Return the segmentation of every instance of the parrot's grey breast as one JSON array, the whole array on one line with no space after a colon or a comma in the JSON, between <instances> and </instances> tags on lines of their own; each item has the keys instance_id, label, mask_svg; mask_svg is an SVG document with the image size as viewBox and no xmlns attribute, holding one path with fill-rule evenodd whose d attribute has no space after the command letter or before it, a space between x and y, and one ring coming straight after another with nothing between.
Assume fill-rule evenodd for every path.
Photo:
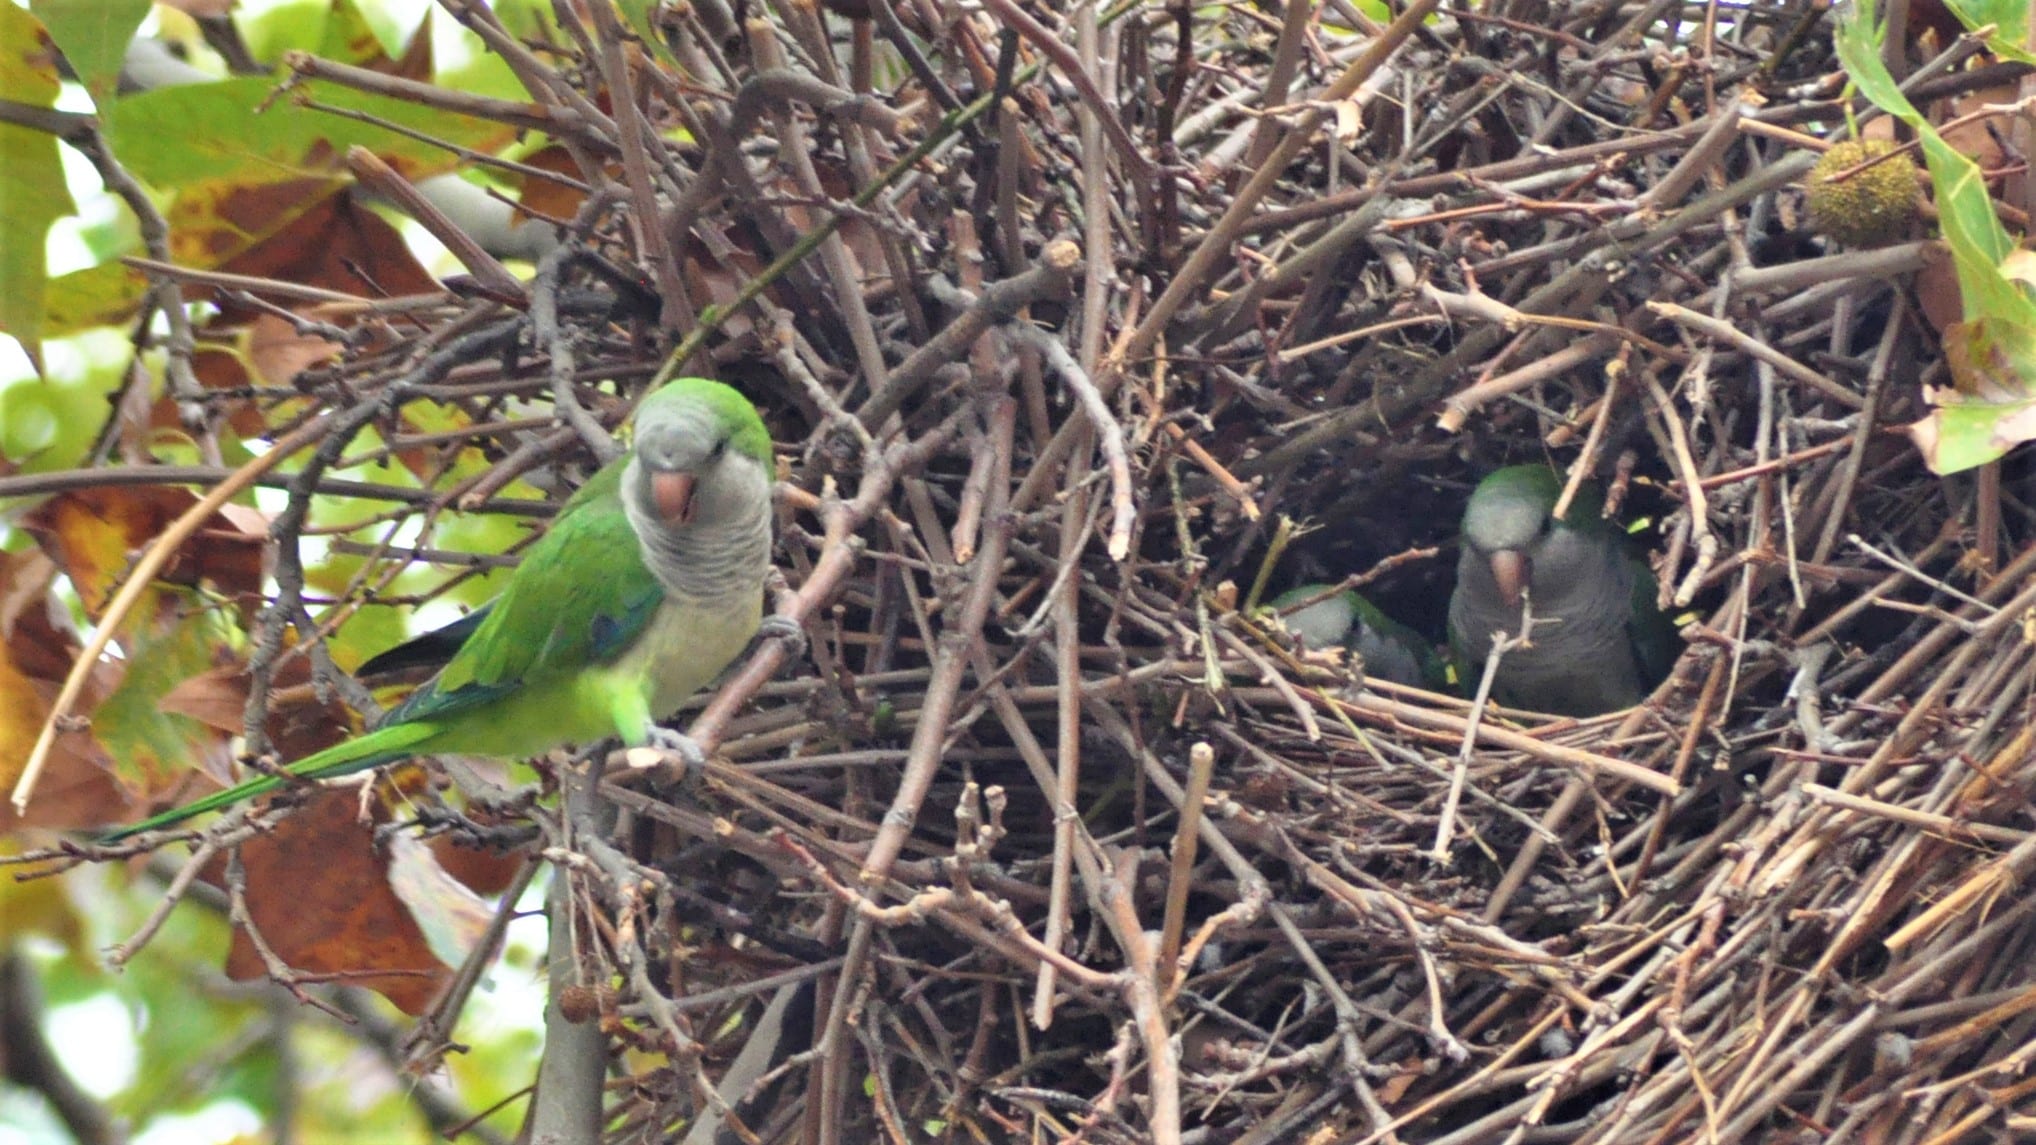
<instances>
[{"instance_id":1,"label":"parrot's grey breast","mask_svg":"<svg viewBox=\"0 0 2036 1145\"><path fill-rule=\"evenodd\" d=\"M1644 698L1642 674L1628 631L1633 595L1633 569L1622 559L1615 538L1589 537L1557 530L1561 545L1535 555L1529 591L1535 625L1529 644L1506 652L1494 683L1494 698L1509 707L1569 715L1593 715L1630 706ZM1521 612L1504 604L1487 558L1467 544L1459 560L1458 583L1450 603L1450 626L1465 657L1469 683L1479 679L1495 633L1516 634Z\"/></svg>"}]
</instances>

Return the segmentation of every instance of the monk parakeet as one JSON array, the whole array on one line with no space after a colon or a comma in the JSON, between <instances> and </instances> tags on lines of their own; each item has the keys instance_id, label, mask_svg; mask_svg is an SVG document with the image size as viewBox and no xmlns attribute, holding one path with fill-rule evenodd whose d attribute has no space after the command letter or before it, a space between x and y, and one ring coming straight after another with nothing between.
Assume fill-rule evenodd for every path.
<instances>
[{"instance_id":1,"label":"monk parakeet","mask_svg":"<svg viewBox=\"0 0 2036 1145\"><path fill-rule=\"evenodd\" d=\"M1444 666L1434 647L1405 625L1388 616L1356 591L1345 590L1291 612L1282 611L1295 603L1322 595L1331 586L1315 584L1301 586L1280 595L1271 603L1289 632L1300 638L1310 650L1341 646L1356 653L1367 676L1409 686L1436 689L1446 682Z\"/></svg>"},{"instance_id":2,"label":"monk parakeet","mask_svg":"<svg viewBox=\"0 0 2036 1145\"><path fill-rule=\"evenodd\" d=\"M1496 632L1518 635L1524 593L1531 604L1533 627L1530 643L1505 653L1494 680L1493 697L1509 707L1579 716L1594 715L1635 705L1666 675L1673 662L1674 633L1656 602L1656 582L1647 567L1628 549L1624 535L1601 515L1602 497L1593 486L1582 487L1562 520L1552 517L1563 479L1546 465L1523 465L1502 469L1485 478L1473 492L1464 514L1457 584L1449 604L1450 637L1467 687L1475 687Z\"/></svg>"},{"instance_id":3,"label":"monk parakeet","mask_svg":"<svg viewBox=\"0 0 2036 1145\"><path fill-rule=\"evenodd\" d=\"M633 446L587 481L523 558L500 595L482 610L375 659L378 669L443 661L443 667L368 733L289 764L288 772L311 780L344 775L412 756L445 753L525 759L565 743L590 744L615 735L633 747L651 743L684 751L691 742L654 725L724 670L759 630L771 545L771 439L755 408L732 387L701 378L675 380L644 400L636 414ZM109 842L282 787L279 777L262 776L122 829Z\"/></svg>"}]
</instances>

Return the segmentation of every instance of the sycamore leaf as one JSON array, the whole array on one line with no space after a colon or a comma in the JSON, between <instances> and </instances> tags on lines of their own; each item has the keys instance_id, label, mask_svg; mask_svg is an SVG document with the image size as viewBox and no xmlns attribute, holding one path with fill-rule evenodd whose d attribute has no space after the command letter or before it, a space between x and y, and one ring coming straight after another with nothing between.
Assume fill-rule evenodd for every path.
<instances>
[{"instance_id":1,"label":"sycamore leaf","mask_svg":"<svg viewBox=\"0 0 2036 1145\"><path fill-rule=\"evenodd\" d=\"M488 903L439 864L434 849L407 832L398 832L389 838L389 882L394 893L402 901L438 959L449 965L460 965L485 936L495 912Z\"/></svg>"},{"instance_id":2,"label":"sycamore leaf","mask_svg":"<svg viewBox=\"0 0 2036 1145\"><path fill-rule=\"evenodd\" d=\"M1937 408L1930 417L1909 426L1910 435L1934 473L1956 472L1997 459L2014 446L2036 438L2036 397L2025 380L2036 376L2036 330L1984 319L1954 324L1943 333L1946 362L1953 379L1952 388L1926 387L1924 397Z\"/></svg>"},{"instance_id":3,"label":"sycamore leaf","mask_svg":"<svg viewBox=\"0 0 2036 1145\"><path fill-rule=\"evenodd\" d=\"M2000 222L1978 165L1944 140L1898 88L1879 56L1886 29L1877 18L1872 0L1860 0L1850 16L1841 21L1835 45L1850 77L1873 103L1909 124L1917 133L1930 172L1945 241L1951 250L1963 304L1963 321L1944 329L1944 345L1955 385L1925 392L1936 411L1909 429L1932 472L1951 473L1996 459L2016 444L2036 436L2030 408L2036 404L2036 300L2027 287L2026 259L2017 256L2017 245Z\"/></svg>"},{"instance_id":4,"label":"sycamore leaf","mask_svg":"<svg viewBox=\"0 0 2036 1145\"><path fill-rule=\"evenodd\" d=\"M0 124L0 212L6 219L6 232L0 236L0 331L19 340L32 359L39 362L47 275L44 241L51 223L76 211L63 174L55 137L14 123ZM52 107L60 87L53 44L40 20L12 3L0 5L0 99L40 108Z\"/></svg>"},{"instance_id":5,"label":"sycamore leaf","mask_svg":"<svg viewBox=\"0 0 2036 1145\"><path fill-rule=\"evenodd\" d=\"M1986 40L1987 50L2000 57L2036 65L2036 55L2026 47L2029 10L2027 0L1945 0L1945 4L1968 29L1976 30L1985 27L1994 29Z\"/></svg>"},{"instance_id":6,"label":"sycamore leaf","mask_svg":"<svg viewBox=\"0 0 2036 1145\"><path fill-rule=\"evenodd\" d=\"M334 975L344 983L374 989L410 1015L421 1014L451 972L434 952L406 906L391 887L387 860L375 847L372 828L357 821L358 791L344 788L313 794L310 804L269 833L243 844L249 915L269 946L285 963L298 970ZM226 968L229 977L242 981L264 977L267 967L243 930L236 929Z\"/></svg>"},{"instance_id":7,"label":"sycamore leaf","mask_svg":"<svg viewBox=\"0 0 2036 1145\"><path fill-rule=\"evenodd\" d=\"M150 0L37 0L35 10L89 92L102 105L114 96L127 45L150 10Z\"/></svg>"}]
</instances>

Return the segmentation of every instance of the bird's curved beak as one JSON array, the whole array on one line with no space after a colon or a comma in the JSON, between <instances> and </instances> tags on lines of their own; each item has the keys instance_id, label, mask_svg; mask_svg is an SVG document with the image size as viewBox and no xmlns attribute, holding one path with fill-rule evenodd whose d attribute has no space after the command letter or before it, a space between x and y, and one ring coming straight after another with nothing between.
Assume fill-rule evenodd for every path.
<instances>
[{"instance_id":1,"label":"bird's curved beak","mask_svg":"<svg viewBox=\"0 0 2036 1145\"><path fill-rule=\"evenodd\" d=\"M688 524L693 513L695 480L693 474L680 472L658 472L651 477L652 500L658 517L669 524Z\"/></svg>"},{"instance_id":2,"label":"bird's curved beak","mask_svg":"<svg viewBox=\"0 0 2036 1145\"><path fill-rule=\"evenodd\" d=\"M1527 555L1519 550L1507 549L1493 552L1490 556L1491 569L1501 597L1508 608L1516 609L1520 606L1523 594L1531 578L1531 567Z\"/></svg>"}]
</instances>

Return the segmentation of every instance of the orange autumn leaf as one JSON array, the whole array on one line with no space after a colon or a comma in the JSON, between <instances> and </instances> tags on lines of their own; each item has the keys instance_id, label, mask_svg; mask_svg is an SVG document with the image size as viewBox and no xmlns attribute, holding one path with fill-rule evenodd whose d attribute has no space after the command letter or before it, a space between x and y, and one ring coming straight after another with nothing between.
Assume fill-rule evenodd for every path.
<instances>
[{"instance_id":1,"label":"orange autumn leaf","mask_svg":"<svg viewBox=\"0 0 2036 1145\"><path fill-rule=\"evenodd\" d=\"M28 528L74 585L89 614L98 617L137 555L199 499L183 488L156 486L122 486L78 490L58 495L36 509L27 520ZM192 585L208 581L221 591L235 596L260 593L266 528L252 512L234 508L217 516L183 545L159 578L167 583Z\"/></svg>"}]
</instances>

